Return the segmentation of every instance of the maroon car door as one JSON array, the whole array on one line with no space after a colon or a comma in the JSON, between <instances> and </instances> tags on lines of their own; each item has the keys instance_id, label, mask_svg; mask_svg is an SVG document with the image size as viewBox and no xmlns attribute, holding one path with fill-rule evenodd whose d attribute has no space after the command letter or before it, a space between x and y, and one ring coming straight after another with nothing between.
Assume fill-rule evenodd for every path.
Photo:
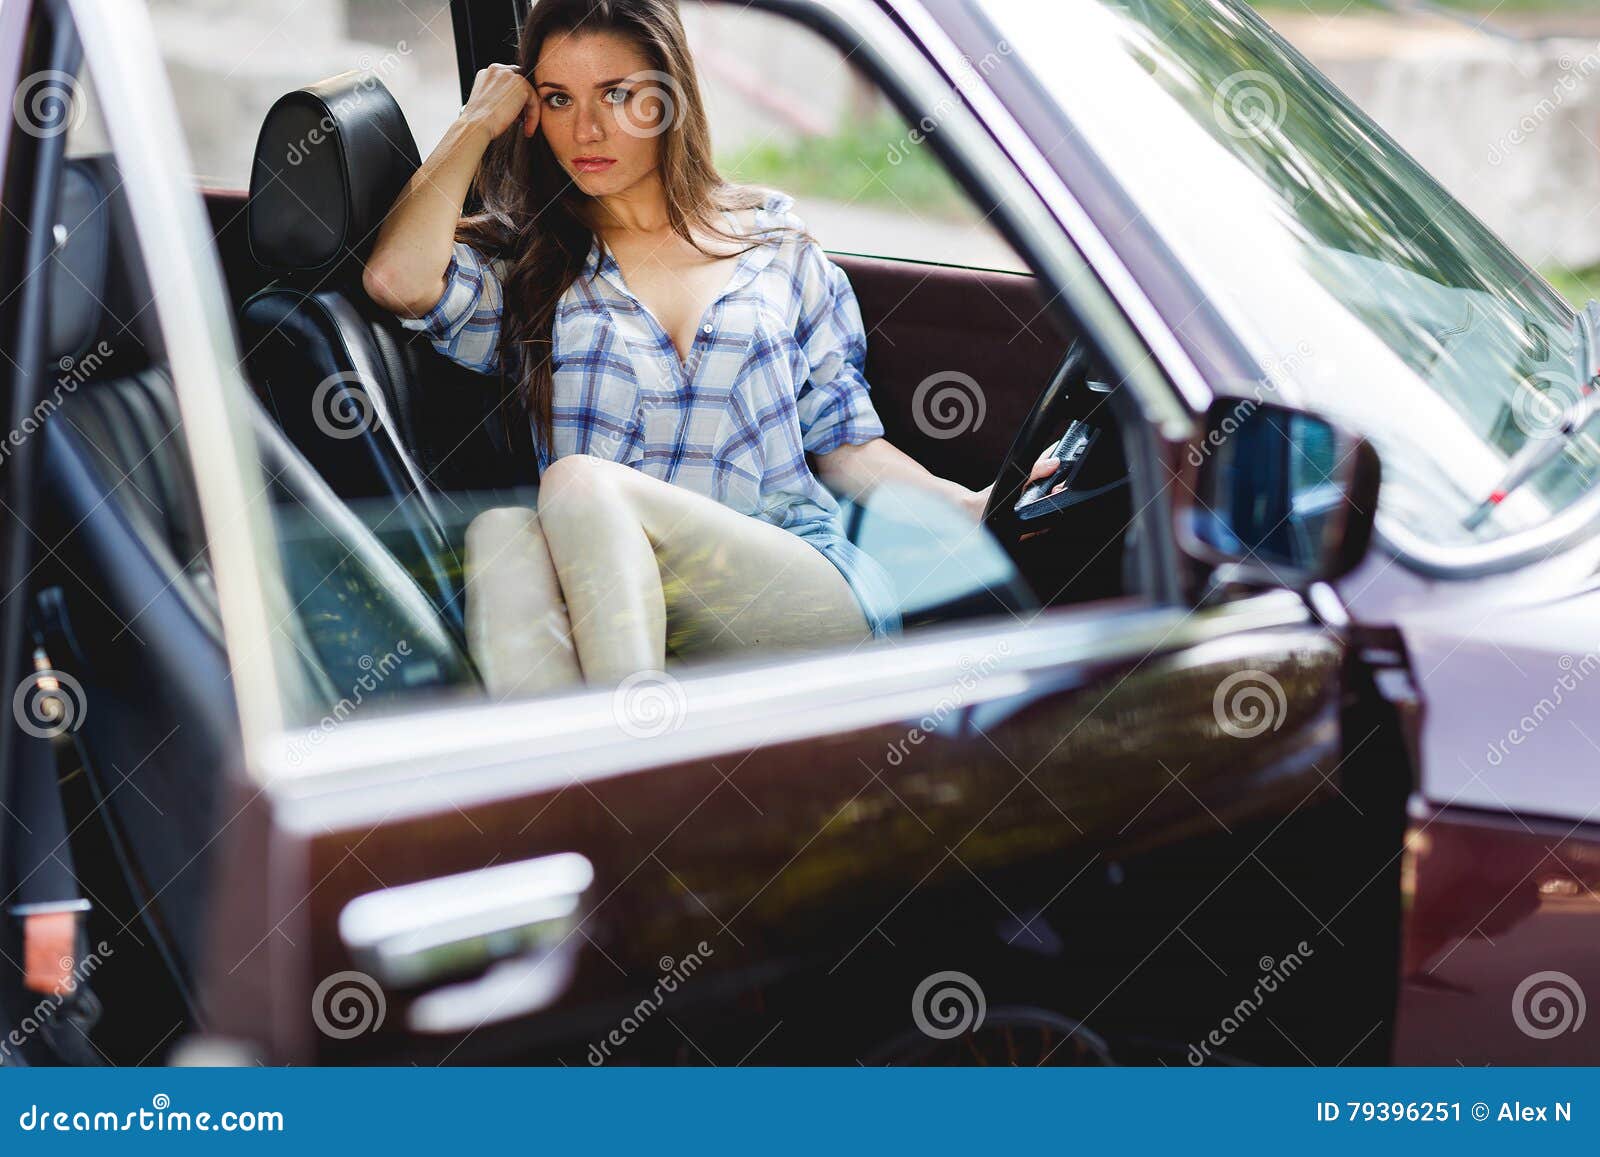
<instances>
[{"instance_id":1,"label":"maroon car door","mask_svg":"<svg viewBox=\"0 0 1600 1157\"><path fill-rule=\"evenodd\" d=\"M1284 814L1326 786L1335 751L1341 647L1310 620L1299 598L1279 591L1197 611L1114 602L922 631L894 648L705 671L621 694L596 690L539 703L476 704L342 723L295 767L265 752L258 779L242 782L217 886L206 998L213 1037L238 1043L240 1058L297 1062L582 1059L583 1043L691 956L700 992L733 1005L763 980L846 954L910 896L964 875L1022 874L1016 901L1034 889L1041 904L1062 886L1058 870L1027 876L1030 866L1176 846L1201 828Z\"/></svg>"}]
</instances>

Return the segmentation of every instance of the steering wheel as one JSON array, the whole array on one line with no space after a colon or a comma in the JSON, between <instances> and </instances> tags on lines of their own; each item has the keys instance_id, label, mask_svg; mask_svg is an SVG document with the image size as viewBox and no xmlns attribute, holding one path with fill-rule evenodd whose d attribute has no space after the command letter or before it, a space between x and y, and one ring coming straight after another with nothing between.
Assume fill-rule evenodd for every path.
<instances>
[{"instance_id":1,"label":"steering wheel","mask_svg":"<svg viewBox=\"0 0 1600 1157\"><path fill-rule=\"evenodd\" d=\"M989 495L981 523L1003 544L1014 543L1021 537L1024 520L1014 511L1017 501L1027 484L1033 467L1046 440L1059 437L1065 423L1059 416L1067 399L1075 392L1087 389L1090 361L1087 348L1082 341L1073 341L1053 378L1037 401L1015 436Z\"/></svg>"}]
</instances>

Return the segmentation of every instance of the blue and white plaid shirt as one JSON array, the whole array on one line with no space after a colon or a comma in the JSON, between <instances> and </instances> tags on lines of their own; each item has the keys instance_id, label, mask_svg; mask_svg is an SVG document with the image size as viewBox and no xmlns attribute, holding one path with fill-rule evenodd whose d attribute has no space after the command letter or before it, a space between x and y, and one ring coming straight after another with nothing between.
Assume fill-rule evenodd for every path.
<instances>
[{"instance_id":1,"label":"blue and white plaid shirt","mask_svg":"<svg viewBox=\"0 0 1600 1157\"><path fill-rule=\"evenodd\" d=\"M541 471L556 458L579 452L618 461L790 531L814 544L841 570L857 597L875 637L884 637L901 629L895 587L881 566L844 537L839 503L813 474L805 458L884 434L864 377L866 338L857 300L845 273L816 242L785 235L781 243L762 243L741 256L726 287L704 313L685 364L669 336L626 286L612 254L599 264L599 241L593 242L583 270L558 303L553 333L552 448L539 450ZM425 315L401 324L425 333L444 356L483 373L498 369L505 261L456 241L440 301ZM751 233L777 227L804 228L788 194L772 191L754 214ZM740 232L739 215L726 212L728 228Z\"/></svg>"}]
</instances>

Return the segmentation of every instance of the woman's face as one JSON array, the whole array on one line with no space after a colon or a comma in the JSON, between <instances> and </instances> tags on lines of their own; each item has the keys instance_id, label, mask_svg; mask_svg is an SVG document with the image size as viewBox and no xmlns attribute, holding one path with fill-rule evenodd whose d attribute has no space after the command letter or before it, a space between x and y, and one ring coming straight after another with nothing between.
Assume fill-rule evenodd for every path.
<instances>
[{"instance_id":1,"label":"woman's face","mask_svg":"<svg viewBox=\"0 0 1600 1157\"><path fill-rule=\"evenodd\" d=\"M658 138L669 129L680 103L671 79L652 69L649 61L631 40L610 31L550 33L534 67L533 83L540 99L540 128L556 158L581 191L593 197L620 193L656 170L659 156Z\"/></svg>"}]
</instances>

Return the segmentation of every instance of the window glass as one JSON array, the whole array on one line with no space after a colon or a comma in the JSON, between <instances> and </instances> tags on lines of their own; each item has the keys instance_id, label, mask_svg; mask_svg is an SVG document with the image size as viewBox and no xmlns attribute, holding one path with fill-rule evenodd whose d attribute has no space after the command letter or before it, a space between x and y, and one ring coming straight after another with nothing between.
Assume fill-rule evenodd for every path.
<instances>
[{"instance_id":1,"label":"window glass","mask_svg":"<svg viewBox=\"0 0 1600 1157\"><path fill-rule=\"evenodd\" d=\"M1033 280L988 270L1020 265L933 155L831 45L781 20L682 6L722 175L788 195L821 249L790 245L758 293L727 292L699 311L711 335L683 359L650 310L624 302L625 283L613 280L603 295L563 299L554 382L557 444L542 478L526 412L496 364L509 255L458 247L443 298L420 327L387 326L383 343L407 343L410 358L375 347L350 365L305 346L316 326L278 325L248 344L248 375L271 421L262 441L295 640L293 683L309 689L291 759L304 760L346 719L440 702L550 697L598 684L664 686L706 666L765 666L807 653L866 655L927 630L985 620L1012 626L1045 606L1126 595L1121 570L1131 516L1125 486L1030 524L1025 549L979 525L970 498L993 478L1020 422L1067 352ZM843 445L869 442L880 425L886 441L927 468L921 485L885 483L858 499L822 461ZM630 511L596 503L585 482L558 489L553 469L581 454L601 460L595 487L629 486L639 474L661 488ZM1104 395L1085 393L1080 403L1103 434L1089 478L1110 485L1127 473ZM656 612L647 637L666 643L660 669L604 648ZM670 492L699 499L691 534L661 515ZM958 268L834 262L827 253L901 256ZM587 501L580 527L561 526L561 502ZM788 382L785 393L759 394L768 379ZM439 99L447 118L460 110L454 94ZM793 443L769 432L792 419Z\"/></svg>"},{"instance_id":2,"label":"window glass","mask_svg":"<svg viewBox=\"0 0 1600 1157\"><path fill-rule=\"evenodd\" d=\"M1558 441L1568 410L1589 393L1596 317L1579 318L1558 295L1324 78L1306 68L1246 6L1234 0L1068 0L1047 6L1019 0L983 0L998 29L1018 46L1018 57L1075 118L1074 129L1097 151L1148 220L1189 265L1209 297L1257 346L1266 378L1291 384L1296 396L1369 435L1384 459L1383 512L1420 539L1455 546L1539 526L1592 490L1600 473L1600 438L1591 412L1578 438ZM1515 456L1548 451L1545 463L1481 518Z\"/></svg>"},{"instance_id":3,"label":"window glass","mask_svg":"<svg viewBox=\"0 0 1600 1157\"><path fill-rule=\"evenodd\" d=\"M1027 272L1027 266L980 213L934 155L925 134L938 129L939 109L909 125L877 87L829 42L783 18L733 5L688 4L681 8L697 63L719 168L731 180L774 186L791 192L813 232L829 250Z\"/></svg>"}]
</instances>

